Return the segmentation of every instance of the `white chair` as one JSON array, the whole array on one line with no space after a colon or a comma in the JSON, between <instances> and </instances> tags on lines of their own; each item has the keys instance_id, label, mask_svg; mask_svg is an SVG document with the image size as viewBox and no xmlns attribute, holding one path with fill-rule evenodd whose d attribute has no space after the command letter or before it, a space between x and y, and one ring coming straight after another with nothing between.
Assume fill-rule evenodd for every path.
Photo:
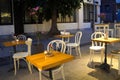
<instances>
[{"instance_id":1,"label":"white chair","mask_svg":"<svg viewBox=\"0 0 120 80\"><path fill-rule=\"evenodd\" d=\"M108 36L111 37L113 37L114 33L113 35L114 29L110 29L109 25L110 27L110 24L95 24L95 31L97 32L101 32L106 33L106 30L108 32Z\"/></svg>"},{"instance_id":2,"label":"white chair","mask_svg":"<svg viewBox=\"0 0 120 80\"><path fill-rule=\"evenodd\" d=\"M93 62L94 53L96 52L100 52L101 54L101 64L103 62L103 58L104 54L105 43L94 41L92 41L92 46L89 47L90 51L90 62ZM103 37L104 39L105 35L103 32L94 32L91 36L91 40L97 38Z\"/></svg>"},{"instance_id":3,"label":"white chair","mask_svg":"<svg viewBox=\"0 0 120 80\"><path fill-rule=\"evenodd\" d=\"M25 59L26 56L31 55L31 50L32 40L33 39L29 38L25 41L25 43L27 46L27 51L25 52L17 52L13 55L14 63L14 70L15 70L14 74L16 75L16 69L17 71L16 65L16 61L18 64L18 70L19 68L19 60L22 59L26 61L27 62L27 61ZM27 63L28 65L29 70L32 70L30 69L30 65ZM30 72L33 73L31 71Z\"/></svg>"},{"instance_id":4,"label":"white chair","mask_svg":"<svg viewBox=\"0 0 120 80\"><path fill-rule=\"evenodd\" d=\"M12 32L12 37L16 40L26 40L26 36L21 34L16 37L16 35L15 37L13 33ZM23 47L26 47L22 44L18 45L15 46L17 47L16 50L17 48L20 49L18 48L22 49L21 47L25 48ZM13 53L17 52L15 51L9 51L13 56ZM23 51L25 49L21 50ZM17 51L18 51L18 50L17 49Z\"/></svg>"},{"instance_id":5,"label":"white chair","mask_svg":"<svg viewBox=\"0 0 120 80\"><path fill-rule=\"evenodd\" d=\"M69 43L70 39L70 37L64 37L66 38L62 38L62 39L65 43ZM70 32L62 31L59 33L62 35L70 35Z\"/></svg>"},{"instance_id":6,"label":"white chair","mask_svg":"<svg viewBox=\"0 0 120 80\"><path fill-rule=\"evenodd\" d=\"M115 37L116 37L120 38L120 23L115 23L114 26L115 33Z\"/></svg>"},{"instance_id":7,"label":"white chair","mask_svg":"<svg viewBox=\"0 0 120 80\"><path fill-rule=\"evenodd\" d=\"M76 49L76 53L79 55L80 55L81 58L80 44L81 39L82 35L82 33L83 32L79 31L75 34L75 42L71 43L68 43L66 44L67 48L67 52L71 54L70 55L72 54L72 49L75 48Z\"/></svg>"},{"instance_id":8,"label":"white chair","mask_svg":"<svg viewBox=\"0 0 120 80\"><path fill-rule=\"evenodd\" d=\"M117 56L118 58L118 75L120 75L120 49L118 50L112 50L111 53L111 60L110 65L112 65L112 62L113 56Z\"/></svg>"},{"instance_id":9,"label":"white chair","mask_svg":"<svg viewBox=\"0 0 120 80\"><path fill-rule=\"evenodd\" d=\"M16 46L17 48L16 47L17 50L15 51L21 52L19 51L24 51L25 49L25 45L24 44L21 44ZM16 40L24 40L25 41L27 39L25 35L21 34L19 36L18 34L16 38L18 39Z\"/></svg>"},{"instance_id":10,"label":"white chair","mask_svg":"<svg viewBox=\"0 0 120 80\"><path fill-rule=\"evenodd\" d=\"M20 40L26 40L27 39L25 35L21 34L19 35L17 35L17 39Z\"/></svg>"},{"instance_id":11,"label":"white chair","mask_svg":"<svg viewBox=\"0 0 120 80\"><path fill-rule=\"evenodd\" d=\"M60 40L54 40L50 42L49 43L47 46L47 51L50 51L51 49L51 45L52 47L52 49L55 50L59 51L63 53L65 53L66 47L66 45L64 41ZM53 80L55 80L55 73L57 73L61 71L63 79L64 80L65 80L63 67L63 63L62 65L60 65L56 67L52 68L52 72ZM38 69L39 71L40 80L42 80L42 70L40 69ZM48 71L47 69L46 71Z\"/></svg>"}]
</instances>

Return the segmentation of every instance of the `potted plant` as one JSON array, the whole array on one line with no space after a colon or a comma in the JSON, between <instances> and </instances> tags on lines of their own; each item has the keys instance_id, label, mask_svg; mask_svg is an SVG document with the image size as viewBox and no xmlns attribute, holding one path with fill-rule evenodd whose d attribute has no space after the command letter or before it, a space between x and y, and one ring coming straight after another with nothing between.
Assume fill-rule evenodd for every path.
<instances>
[{"instance_id":1,"label":"potted plant","mask_svg":"<svg viewBox=\"0 0 120 80\"><path fill-rule=\"evenodd\" d=\"M28 8L29 10L29 14L36 23L36 28L35 29L36 33L35 34L37 38L37 42L39 45L40 34L41 34L38 30L38 22L40 13L42 13L42 7L37 6L33 8L28 7L30 8Z\"/></svg>"},{"instance_id":2,"label":"potted plant","mask_svg":"<svg viewBox=\"0 0 120 80\"><path fill-rule=\"evenodd\" d=\"M101 21L101 23L103 23L106 17L106 14L105 13L101 13L97 16L100 17Z\"/></svg>"}]
</instances>

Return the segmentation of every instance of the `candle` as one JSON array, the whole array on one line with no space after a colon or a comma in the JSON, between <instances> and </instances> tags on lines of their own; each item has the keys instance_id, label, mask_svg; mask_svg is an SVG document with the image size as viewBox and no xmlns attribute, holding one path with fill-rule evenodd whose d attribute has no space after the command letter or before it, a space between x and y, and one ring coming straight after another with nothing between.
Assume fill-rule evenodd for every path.
<instances>
[{"instance_id":1,"label":"candle","mask_svg":"<svg viewBox=\"0 0 120 80\"><path fill-rule=\"evenodd\" d=\"M49 53L46 51L44 51L45 56L47 54Z\"/></svg>"}]
</instances>

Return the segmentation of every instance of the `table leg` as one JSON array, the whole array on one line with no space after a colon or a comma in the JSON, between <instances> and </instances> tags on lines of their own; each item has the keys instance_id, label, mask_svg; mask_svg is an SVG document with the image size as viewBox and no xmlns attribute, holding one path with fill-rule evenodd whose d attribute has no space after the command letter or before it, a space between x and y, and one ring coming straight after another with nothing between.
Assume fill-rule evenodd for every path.
<instances>
[{"instance_id":1,"label":"table leg","mask_svg":"<svg viewBox=\"0 0 120 80\"><path fill-rule=\"evenodd\" d=\"M49 73L50 80L53 80L52 71L50 68Z\"/></svg>"},{"instance_id":2,"label":"table leg","mask_svg":"<svg viewBox=\"0 0 120 80\"><path fill-rule=\"evenodd\" d=\"M99 66L98 67L106 72L110 72L110 66L111 65L107 64L107 43L105 43L105 53L104 51L105 54L104 63L103 63Z\"/></svg>"}]
</instances>

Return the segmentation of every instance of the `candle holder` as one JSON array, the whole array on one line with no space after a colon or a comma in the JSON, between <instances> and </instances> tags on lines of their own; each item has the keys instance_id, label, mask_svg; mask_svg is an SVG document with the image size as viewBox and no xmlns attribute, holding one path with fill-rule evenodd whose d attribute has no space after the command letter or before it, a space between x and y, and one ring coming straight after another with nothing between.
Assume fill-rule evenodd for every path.
<instances>
[{"instance_id":1,"label":"candle holder","mask_svg":"<svg viewBox=\"0 0 120 80\"><path fill-rule=\"evenodd\" d=\"M50 57L54 56L53 55L51 51L44 51L45 56Z\"/></svg>"}]
</instances>

